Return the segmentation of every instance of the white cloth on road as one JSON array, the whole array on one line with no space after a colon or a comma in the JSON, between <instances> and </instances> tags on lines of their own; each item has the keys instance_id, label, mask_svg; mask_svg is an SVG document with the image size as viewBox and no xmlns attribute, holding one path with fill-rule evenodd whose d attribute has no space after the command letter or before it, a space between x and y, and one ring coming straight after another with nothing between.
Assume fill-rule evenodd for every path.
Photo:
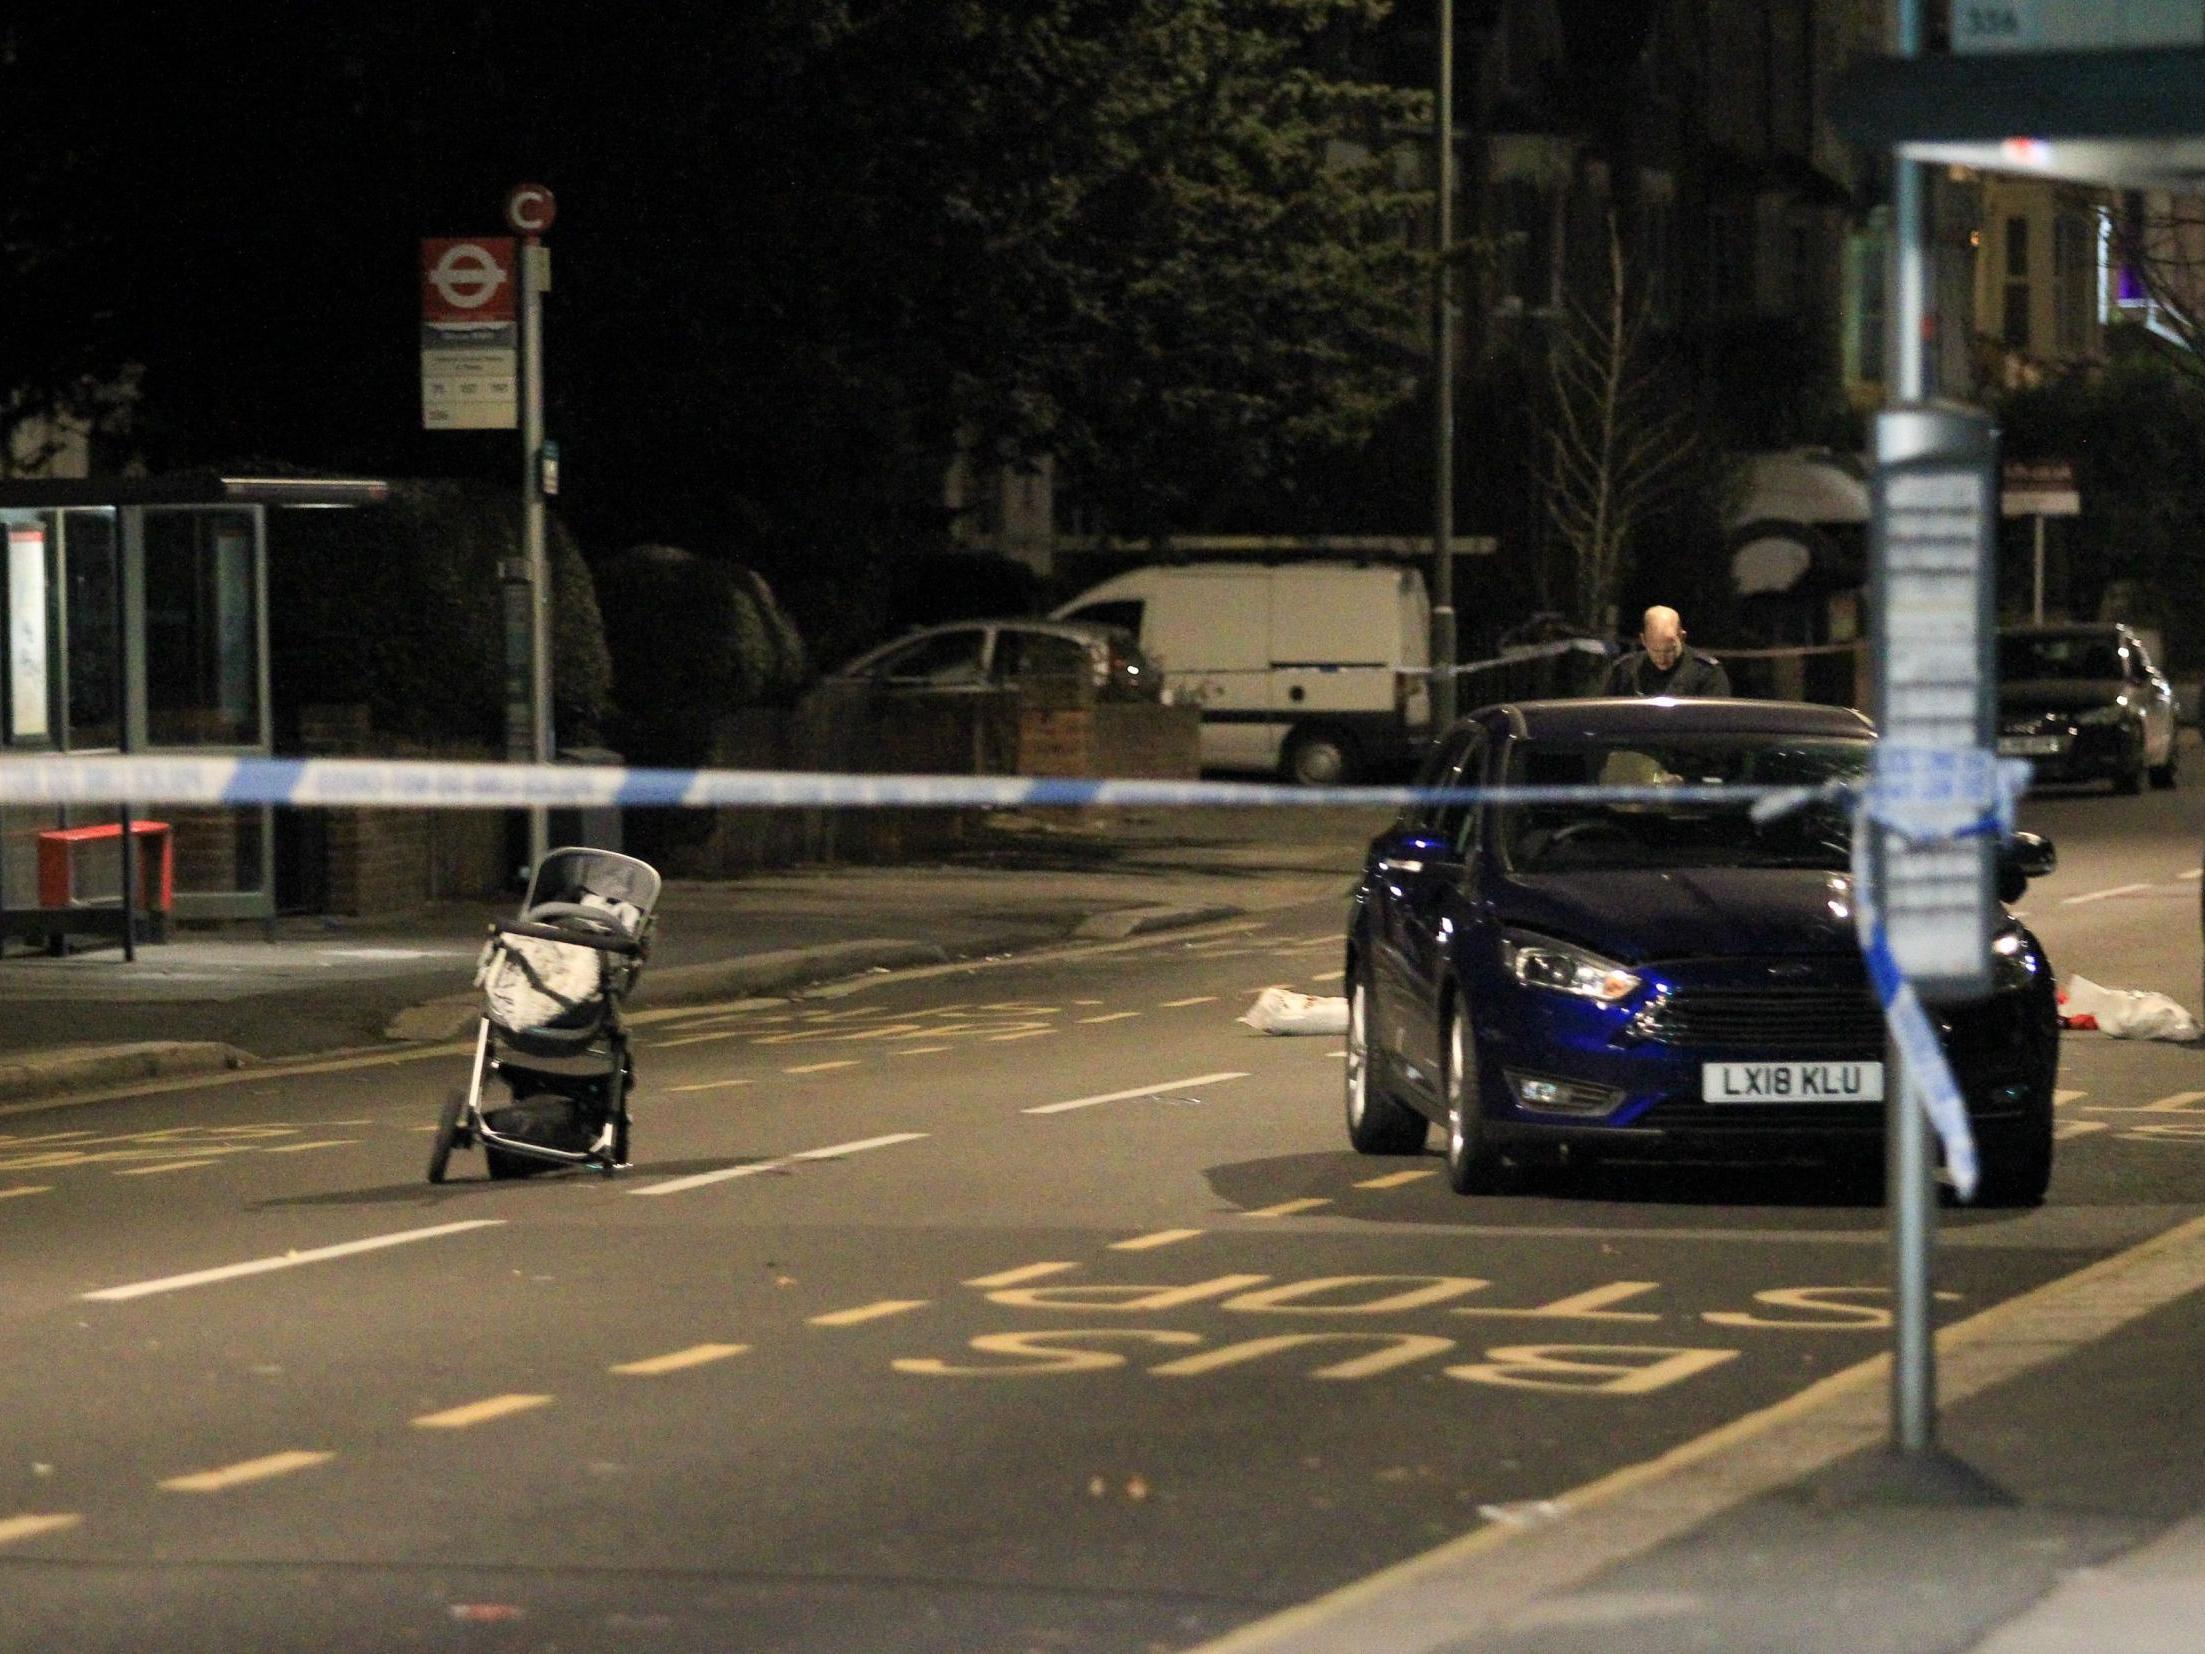
<instances>
[{"instance_id":1,"label":"white cloth on road","mask_svg":"<svg viewBox=\"0 0 2205 1654\"><path fill-rule=\"evenodd\" d=\"M2091 1016L2099 1030L2113 1037L2187 1042L2199 1038L2199 1023L2185 1008L2165 994L2147 991L2108 989L2078 974L2068 979L2062 1013L2065 1017Z\"/></svg>"},{"instance_id":2,"label":"white cloth on road","mask_svg":"<svg viewBox=\"0 0 2205 1654\"><path fill-rule=\"evenodd\" d=\"M1346 999L1311 996L1275 986L1264 989L1248 1012L1238 1019L1260 1032L1275 1034L1341 1034L1347 1030L1348 1008Z\"/></svg>"}]
</instances>

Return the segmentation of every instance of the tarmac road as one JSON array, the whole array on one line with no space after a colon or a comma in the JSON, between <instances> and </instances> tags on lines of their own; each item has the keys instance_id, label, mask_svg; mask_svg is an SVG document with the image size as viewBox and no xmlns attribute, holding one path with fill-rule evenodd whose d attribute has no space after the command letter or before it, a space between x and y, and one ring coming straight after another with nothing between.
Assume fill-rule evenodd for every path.
<instances>
[{"instance_id":1,"label":"tarmac road","mask_svg":"<svg viewBox=\"0 0 2205 1654\"><path fill-rule=\"evenodd\" d=\"M1555 1500L1755 1417L1883 1349L1883 1214L1819 1174L1613 1173L1537 1194L1463 1200L1446 1191L1437 1157L1357 1158L1340 1130L1338 1039L1258 1037L1234 1020L1265 984L1336 991L1342 904L1331 896L1193 930L885 976L816 993L645 1013L634 1172L490 1185L466 1154L440 1189L420 1179L435 1104L465 1068L460 1045L303 1062L0 1121L0 1418L0 1646L11 1648L1151 1649L1192 1647L1453 1540L1543 1523ZM1938 1264L1947 1322L1963 1322L2205 1213L2205 1124L2195 1050L2073 1037L2063 1059L2061 1162L2044 1210L1947 1214ZM2181 795L2032 801L2064 859L2026 904L2059 969L2195 999L2197 839ZM2074 1565L2135 1544L2176 1512L2070 1526L1941 1609L1963 1647ZM2066 1443L1970 1426L1970 1451L2003 1465L2102 1452L2080 1401L2041 1409ZM1439 1647L1348 1622L1252 1633L1242 1646ZM1584 1619L1507 1630L1509 1648L1581 1646ZM1705 1619L1641 1617L1680 1636Z\"/></svg>"}]
</instances>

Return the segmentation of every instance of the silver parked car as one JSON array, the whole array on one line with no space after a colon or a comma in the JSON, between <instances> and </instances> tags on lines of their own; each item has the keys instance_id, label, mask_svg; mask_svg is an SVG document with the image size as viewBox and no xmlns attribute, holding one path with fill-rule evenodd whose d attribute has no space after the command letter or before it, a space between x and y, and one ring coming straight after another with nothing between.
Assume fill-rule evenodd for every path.
<instances>
[{"instance_id":1,"label":"silver parked car","mask_svg":"<svg viewBox=\"0 0 2205 1654\"><path fill-rule=\"evenodd\" d=\"M924 628L862 654L831 675L830 682L868 683L886 691L1018 687L1052 679L1087 686L1103 700L1162 701L1163 674L1125 629L1097 623L1022 619L962 621Z\"/></svg>"}]
</instances>

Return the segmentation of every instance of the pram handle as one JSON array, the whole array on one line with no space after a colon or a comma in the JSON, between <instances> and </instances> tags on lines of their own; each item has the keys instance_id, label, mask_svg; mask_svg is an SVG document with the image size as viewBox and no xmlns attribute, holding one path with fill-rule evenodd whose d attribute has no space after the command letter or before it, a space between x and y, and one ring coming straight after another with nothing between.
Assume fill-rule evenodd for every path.
<instances>
[{"instance_id":1,"label":"pram handle","mask_svg":"<svg viewBox=\"0 0 2205 1654\"><path fill-rule=\"evenodd\" d=\"M586 947L605 952L635 957L643 952L641 943L630 937L589 933L526 920L494 921L490 928L493 934L515 935Z\"/></svg>"}]
</instances>

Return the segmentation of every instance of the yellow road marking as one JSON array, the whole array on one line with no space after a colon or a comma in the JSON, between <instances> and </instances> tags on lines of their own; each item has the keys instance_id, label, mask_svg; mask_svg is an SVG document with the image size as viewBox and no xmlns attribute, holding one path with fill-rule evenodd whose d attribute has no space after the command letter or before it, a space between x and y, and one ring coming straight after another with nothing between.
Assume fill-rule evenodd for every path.
<instances>
[{"instance_id":1,"label":"yellow road marking","mask_svg":"<svg viewBox=\"0 0 2205 1654\"><path fill-rule=\"evenodd\" d=\"M1151 1249L1173 1244L1202 1235L1204 1230L1191 1229L1168 1229L1114 1243L1108 1248L1114 1250L1138 1251Z\"/></svg>"},{"instance_id":2,"label":"yellow road marking","mask_svg":"<svg viewBox=\"0 0 2205 1654\"><path fill-rule=\"evenodd\" d=\"M1026 1281L1076 1269L1079 1265L1069 1262L1041 1262L1002 1271L998 1273L966 1280L963 1284L973 1288L988 1289L1006 1287Z\"/></svg>"},{"instance_id":3,"label":"yellow road marking","mask_svg":"<svg viewBox=\"0 0 2205 1654\"><path fill-rule=\"evenodd\" d=\"M631 1376L653 1376L694 1367L745 1353L750 1346L742 1344L704 1343L657 1356L611 1365L608 1370L616 1374Z\"/></svg>"},{"instance_id":4,"label":"yellow road marking","mask_svg":"<svg viewBox=\"0 0 2205 1654\"><path fill-rule=\"evenodd\" d=\"M892 1054L901 1056L909 1055L937 1054L948 1051L951 1047L939 1045L897 1048Z\"/></svg>"},{"instance_id":5,"label":"yellow road marking","mask_svg":"<svg viewBox=\"0 0 2205 1654\"><path fill-rule=\"evenodd\" d=\"M333 1140L319 1140L273 1147L260 1151L266 1153L287 1154L304 1152L336 1146L344 1146L359 1141L351 1139L335 1139Z\"/></svg>"},{"instance_id":6,"label":"yellow road marking","mask_svg":"<svg viewBox=\"0 0 2205 1654\"><path fill-rule=\"evenodd\" d=\"M1309 979L1319 983L1335 981L1343 979L1345 975L1345 968L1332 970L1314 975Z\"/></svg>"},{"instance_id":7,"label":"yellow road marking","mask_svg":"<svg viewBox=\"0 0 2205 1654\"><path fill-rule=\"evenodd\" d=\"M810 1317L807 1324L824 1327L843 1327L898 1315L927 1306L928 1300L885 1300L865 1305Z\"/></svg>"},{"instance_id":8,"label":"yellow road marking","mask_svg":"<svg viewBox=\"0 0 2205 1654\"><path fill-rule=\"evenodd\" d=\"M2192 1106L2205 1097L2205 1091L2184 1091L2167 1095L2144 1105L2090 1105L2088 1111L2092 1113L2118 1112L2123 1113L2183 1114L2199 1112Z\"/></svg>"},{"instance_id":9,"label":"yellow road marking","mask_svg":"<svg viewBox=\"0 0 2205 1654\"><path fill-rule=\"evenodd\" d=\"M1436 1169L1423 1169L1407 1170L1356 1182L1355 1187L1365 1189L1380 1190L1398 1187L1436 1175Z\"/></svg>"},{"instance_id":10,"label":"yellow road marking","mask_svg":"<svg viewBox=\"0 0 2205 1654\"><path fill-rule=\"evenodd\" d=\"M552 1396L537 1394L505 1394L416 1417L411 1421L416 1427L436 1429L459 1429L549 1404L553 1400Z\"/></svg>"},{"instance_id":11,"label":"yellow road marking","mask_svg":"<svg viewBox=\"0 0 2205 1654\"><path fill-rule=\"evenodd\" d=\"M1160 1008L1180 1008L1203 1004L1215 1003L1218 996L1196 996L1161 1003Z\"/></svg>"},{"instance_id":12,"label":"yellow road marking","mask_svg":"<svg viewBox=\"0 0 2205 1654\"><path fill-rule=\"evenodd\" d=\"M2086 1090L2061 1089L2054 1092L2054 1100L2055 1106L2065 1106L2089 1094Z\"/></svg>"},{"instance_id":13,"label":"yellow road marking","mask_svg":"<svg viewBox=\"0 0 2205 1654\"><path fill-rule=\"evenodd\" d=\"M1076 1019L1080 1024L1099 1024L1139 1017L1142 1013L1136 1011L1123 1011L1113 1013L1084 1017Z\"/></svg>"},{"instance_id":14,"label":"yellow road marking","mask_svg":"<svg viewBox=\"0 0 2205 1654\"><path fill-rule=\"evenodd\" d=\"M28 1196L51 1191L52 1186L16 1186L0 1190L0 1200Z\"/></svg>"},{"instance_id":15,"label":"yellow road marking","mask_svg":"<svg viewBox=\"0 0 2205 1654\"><path fill-rule=\"evenodd\" d=\"M269 1455L202 1472L162 1480L157 1486L166 1491L203 1493L221 1491L231 1487L287 1474L323 1463L336 1456L330 1452L293 1450Z\"/></svg>"},{"instance_id":16,"label":"yellow road marking","mask_svg":"<svg viewBox=\"0 0 2205 1654\"><path fill-rule=\"evenodd\" d=\"M2054 1127L2053 1136L2055 1140L2065 1140L2092 1133L2112 1129L2109 1122L2085 1120L2064 1121Z\"/></svg>"},{"instance_id":17,"label":"yellow road marking","mask_svg":"<svg viewBox=\"0 0 2205 1654\"><path fill-rule=\"evenodd\" d=\"M197 1168L218 1163L213 1159L202 1158L168 1162L138 1167L118 1169L112 1174L118 1176L146 1176Z\"/></svg>"},{"instance_id":18,"label":"yellow road marking","mask_svg":"<svg viewBox=\"0 0 2205 1654\"><path fill-rule=\"evenodd\" d=\"M1249 1218L1267 1218L1284 1216L1331 1205L1329 1198L1308 1197L1290 1200L1265 1208L1243 1212L1243 1216Z\"/></svg>"},{"instance_id":19,"label":"yellow road marking","mask_svg":"<svg viewBox=\"0 0 2205 1654\"><path fill-rule=\"evenodd\" d=\"M59 1531L79 1525L82 1519L76 1514L25 1514L0 1520L0 1546L49 1532Z\"/></svg>"},{"instance_id":20,"label":"yellow road marking","mask_svg":"<svg viewBox=\"0 0 2205 1654\"><path fill-rule=\"evenodd\" d=\"M712 1031L649 1041L648 1045L654 1049L668 1049L698 1043L723 1041L742 1037L750 1032L755 1025L749 1025L741 1028Z\"/></svg>"},{"instance_id":21,"label":"yellow road marking","mask_svg":"<svg viewBox=\"0 0 2205 1654\"><path fill-rule=\"evenodd\" d=\"M783 1068L782 1073L793 1075L809 1074L846 1068L859 1065L859 1059L839 1059Z\"/></svg>"},{"instance_id":22,"label":"yellow road marking","mask_svg":"<svg viewBox=\"0 0 2205 1654\"><path fill-rule=\"evenodd\" d=\"M703 1082L666 1088L671 1093L689 1093L745 1086L755 1083L752 1079L731 1079L709 1082Z\"/></svg>"},{"instance_id":23,"label":"yellow road marking","mask_svg":"<svg viewBox=\"0 0 2205 1654\"><path fill-rule=\"evenodd\" d=\"M1020 1031L988 1036L988 1042L997 1043L1022 1040L1054 1033L1056 1029L1045 1028L1039 1029Z\"/></svg>"}]
</instances>

